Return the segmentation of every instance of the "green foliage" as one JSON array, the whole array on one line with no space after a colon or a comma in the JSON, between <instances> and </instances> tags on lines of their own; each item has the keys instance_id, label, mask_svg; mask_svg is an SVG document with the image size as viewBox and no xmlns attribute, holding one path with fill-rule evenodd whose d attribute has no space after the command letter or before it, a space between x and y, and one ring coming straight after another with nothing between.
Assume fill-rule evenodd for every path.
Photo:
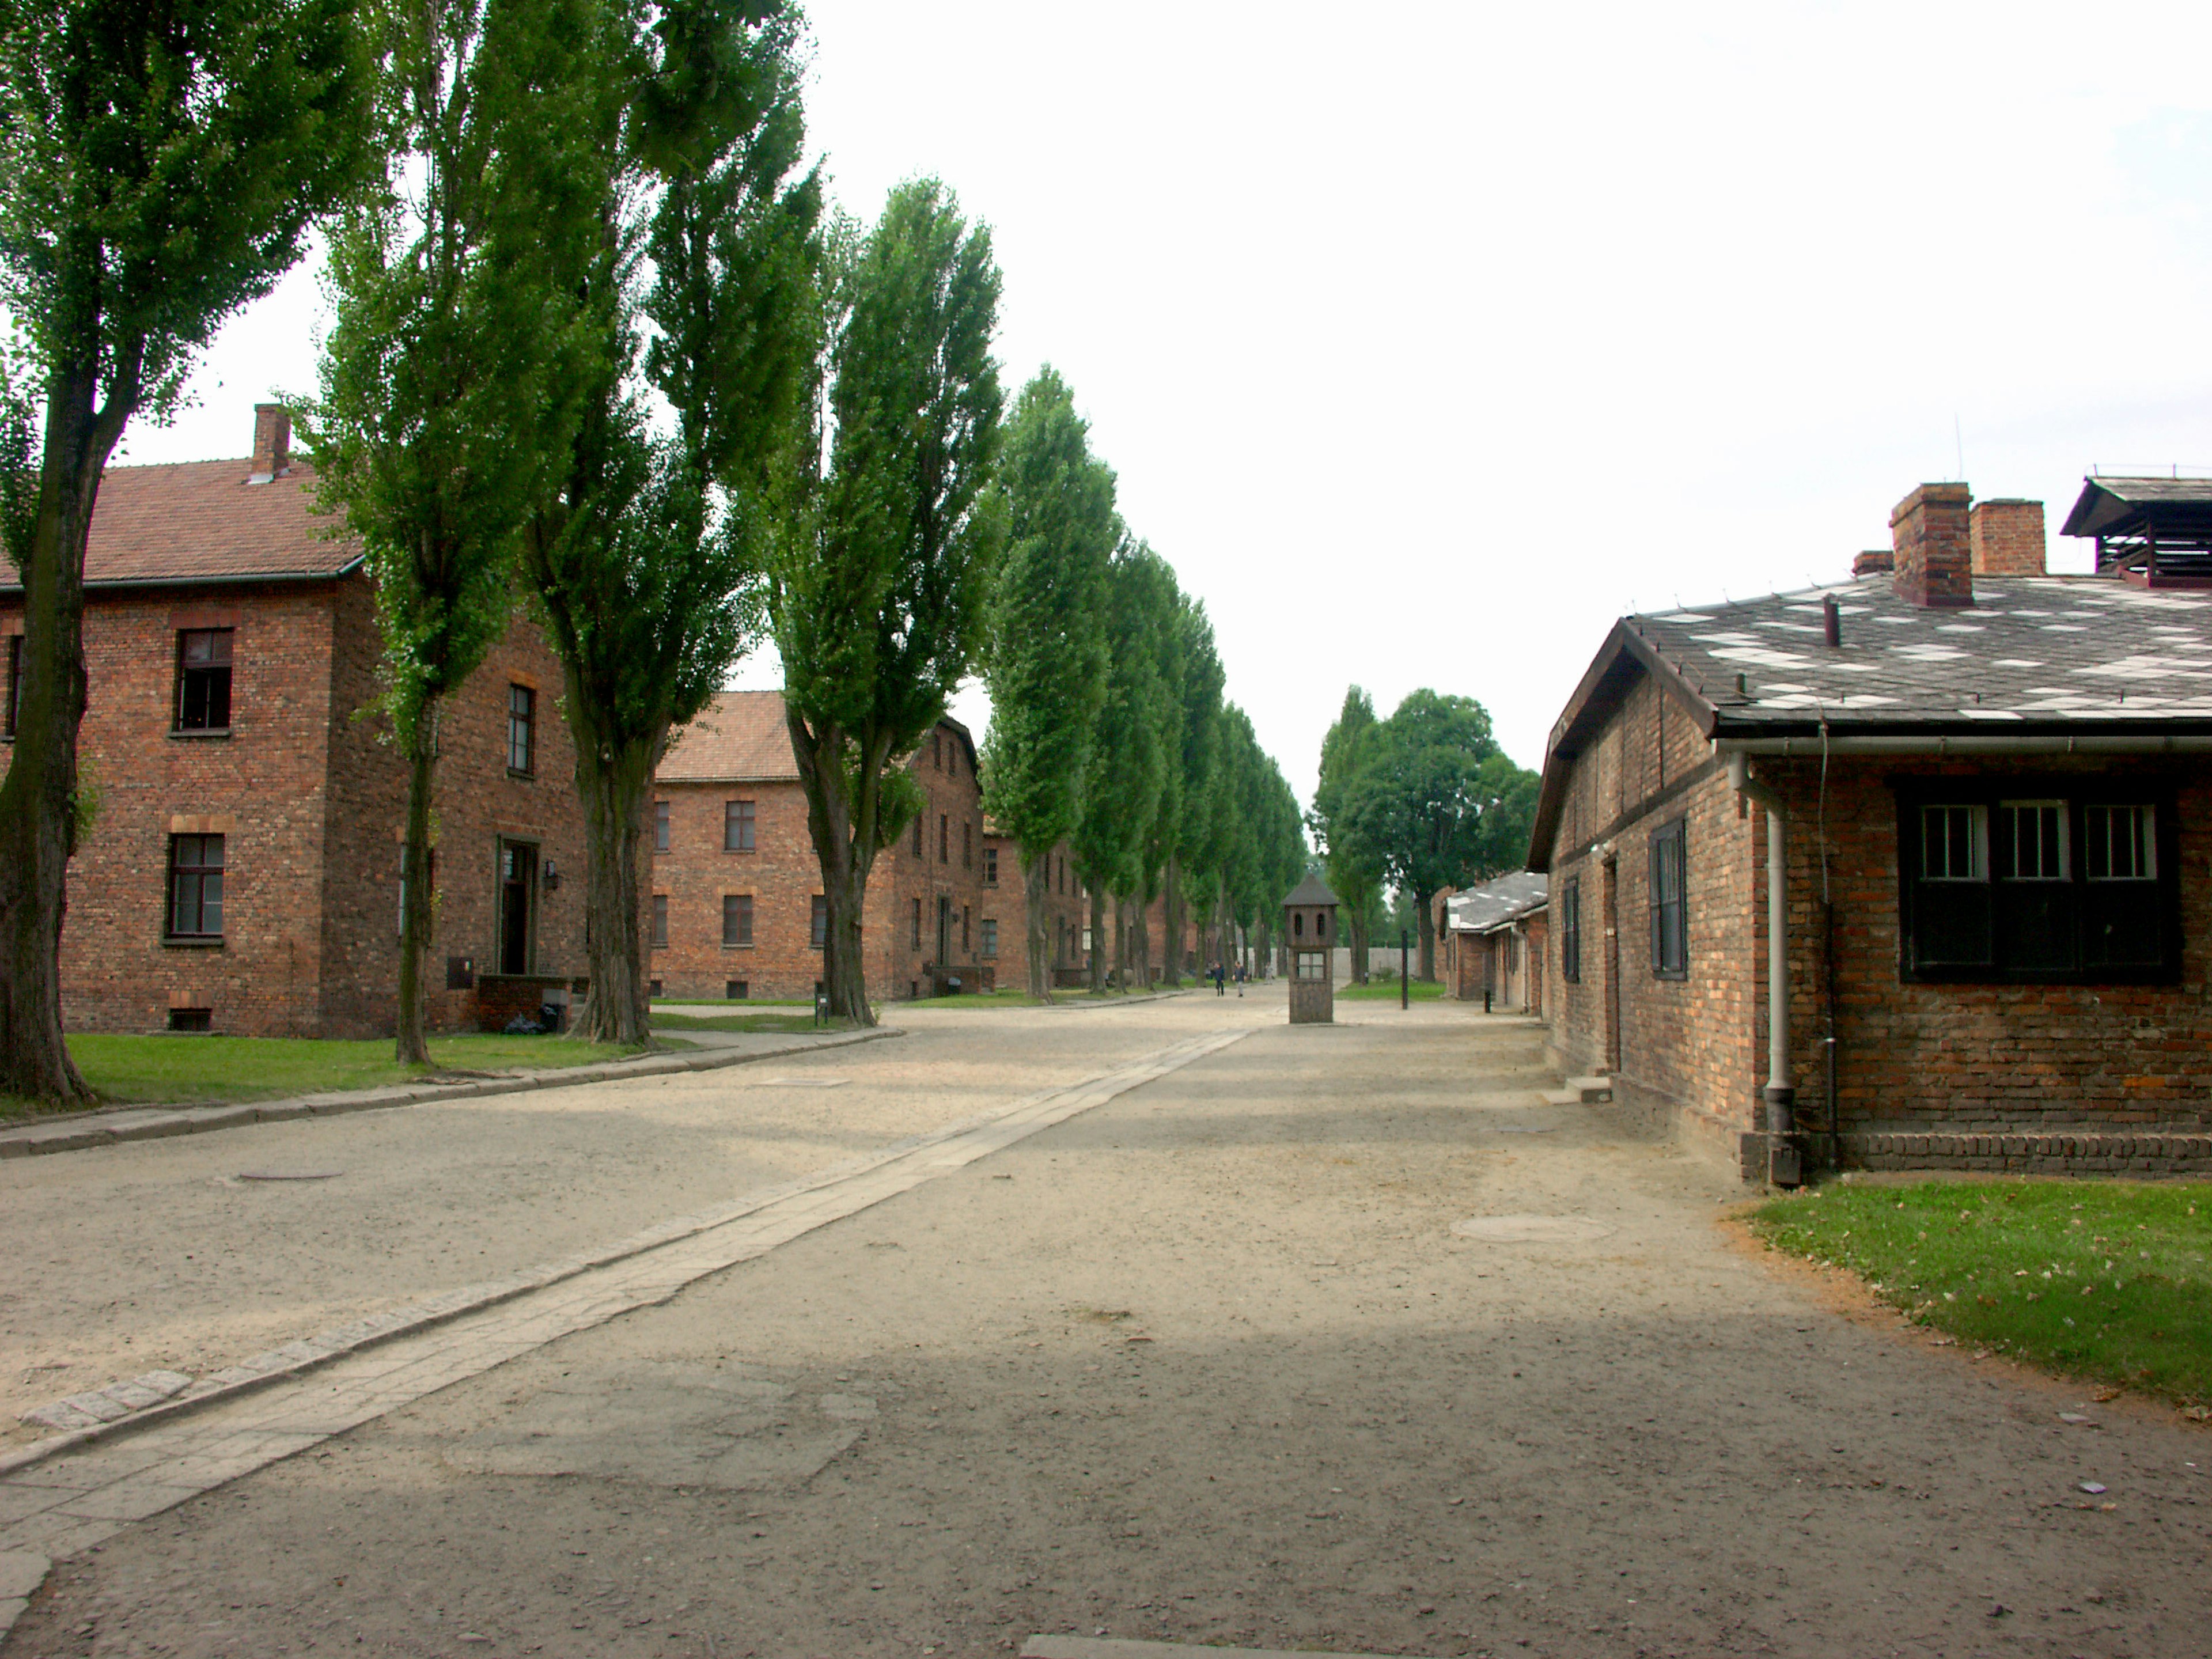
<instances>
[{"instance_id":1,"label":"green foliage","mask_svg":"<svg viewBox=\"0 0 2212 1659\"><path fill-rule=\"evenodd\" d=\"M786 675L787 701L810 724L903 758L935 723L977 658L994 556L1004 535L1001 515L983 496L999 448L1002 398L991 350L1001 284L987 228L968 228L951 194L933 179L899 186L874 230L855 245L848 231L835 246L828 331L834 451L806 512L780 539L771 565L770 617Z\"/></svg>"},{"instance_id":2,"label":"green foliage","mask_svg":"<svg viewBox=\"0 0 2212 1659\"><path fill-rule=\"evenodd\" d=\"M1876 1295L1923 1324L2062 1373L2141 1389L2186 1403L2212 1402L2212 1198L2201 1187L2123 1182L1928 1182L1908 1186L1826 1185L1765 1205L1750 1224L1773 1247L1855 1273Z\"/></svg>"},{"instance_id":3,"label":"green foliage","mask_svg":"<svg viewBox=\"0 0 2212 1659\"><path fill-rule=\"evenodd\" d=\"M372 82L362 9L348 0L171 0L157 6L105 0L0 0L0 304L25 331L39 368L104 394L101 422L116 434L139 407L170 410L194 354L223 319L267 292L298 259L307 227L352 189L372 162L368 109Z\"/></svg>"},{"instance_id":4,"label":"green foliage","mask_svg":"<svg viewBox=\"0 0 2212 1659\"><path fill-rule=\"evenodd\" d=\"M37 456L39 428L37 400L32 389L32 366L17 354L0 345L0 556L21 571L28 565L37 513L39 483Z\"/></svg>"},{"instance_id":5,"label":"green foliage","mask_svg":"<svg viewBox=\"0 0 2212 1659\"><path fill-rule=\"evenodd\" d=\"M1091 453L1087 428L1064 380L1048 364L1023 391L1007 427L999 483L1007 540L994 584L983 668L993 709L982 770L986 808L1021 848L1024 868L1082 824L1096 723L1107 690L1109 564L1119 534L1113 472Z\"/></svg>"},{"instance_id":6,"label":"green foliage","mask_svg":"<svg viewBox=\"0 0 2212 1659\"><path fill-rule=\"evenodd\" d=\"M1384 868L1378 849L1359 839L1350 820L1346 804L1353 784L1369 762L1376 745L1377 720L1370 696L1359 686L1348 687L1340 714L1324 738L1314 804L1308 820L1323 850L1328 884L1342 901L1349 933L1356 946L1369 937L1364 926L1349 927L1353 921L1366 922L1381 891Z\"/></svg>"},{"instance_id":7,"label":"green foliage","mask_svg":"<svg viewBox=\"0 0 2212 1659\"><path fill-rule=\"evenodd\" d=\"M1533 811L1536 779L1512 764L1497 748L1486 712L1474 700L1420 690L1410 694L1389 718L1357 740L1359 764L1334 799L1331 833L1342 833L1364 856L1372 856L1389 880L1423 901L1443 888L1462 886L1522 866Z\"/></svg>"},{"instance_id":8,"label":"green foliage","mask_svg":"<svg viewBox=\"0 0 2212 1659\"><path fill-rule=\"evenodd\" d=\"M784 668L786 706L830 911L824 988L838 1014L872 1024L860 959L860 919L870 866L897 830L884 812L884 782L936 722L979 655L993 566L1004 534L1003 511L986 492L998 452L1002 398L991 349L1001 284L987 228L967 225L949 191L926 179L899 186L875 228L862 240L843 223L832 228L824 331L831 381L826 402L834 441L825 471L804 460L786 474L789 515L780 524L768 562L769 617Z\"/></svg>"},{"instance_id":9,"label":"green foliage","mask_svg":"<svg viewBox=\"0 0 2212 1659\"><path fill-rule=\"evenodd\" d=\"M1121 897L1147 902L1158 872L1148 862L1157 846L1179 709L1171 700L1165 661L1179 599L1171 572L1148 545L1124 544L1113 560L1105 605L1105 631L1109 647L1109 665L1073 848L1087 883Z\"/></svg>"}]
</instances>

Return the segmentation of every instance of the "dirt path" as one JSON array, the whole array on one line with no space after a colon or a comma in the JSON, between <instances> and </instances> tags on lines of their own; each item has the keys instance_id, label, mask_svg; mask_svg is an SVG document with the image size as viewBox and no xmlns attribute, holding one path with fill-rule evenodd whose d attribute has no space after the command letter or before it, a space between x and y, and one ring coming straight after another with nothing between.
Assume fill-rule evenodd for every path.
<instances>
[{"instance_id":1,"label":"dirt path","mask_svg":"<svg viewBox=\"0 0 2212 1659\"><path fill-rule=\"evenodd\" d=\"M734 1068L290 1121L0 1163L0 1445L21 1444L46 1431L17 1422L21 1411L155 1369L202 1376L262 1351L348 1321L616 1240L665 1218L771 1184L957 1119L1009 1097L1085 1076L1227 1016L1195 999L1095 1013L900 1010L902 1037Z\"/></svg>"},{"instance_id":2,"label":"dirt path","mask_svg":"<svg viewBox=\"0 0 2212 1659\"><path fill-rule=\"evenodd\" d=\"M1534 1030L1435 1006L1347 1012L1358 1024L1327 1031L1278 1028L618 1322L562 1340L132 1528L64 1566L5 1647L6 1655L384 1653L709 1656L1006 1655L1033 1631L1410 1654L2195 1654L2206 1646L2209 1434L1973 1366L1917 1339L1825 1311L1802 1277L1778 1274L1725 1238L1714 1216L1740 1194L1671 1149L1620 1133L1602 1108L1541 1106Z\"/></svg>"}]
</instances>

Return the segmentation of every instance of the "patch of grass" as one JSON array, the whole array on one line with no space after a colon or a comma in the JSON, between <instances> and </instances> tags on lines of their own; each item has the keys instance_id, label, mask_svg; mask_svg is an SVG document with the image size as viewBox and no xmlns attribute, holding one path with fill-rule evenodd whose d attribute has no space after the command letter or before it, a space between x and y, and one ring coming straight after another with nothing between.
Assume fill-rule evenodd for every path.
<instances>
[{"instance_id":1,"label":"patch of grass","mask_svg":"<svg viewBox=\"0 0 2212 1659\"><path fill-rule=\"evenodd\" d=\"M67 1045L86 1081L106 1104L228 1103L380 1086L427 1075L421 1068L403 1067L395 1061L390 1038L362 1041L90 1033L70 1035ZM615 1044L587 1044L567 1037L465 1035L431 1039L431 1071L491 1072L565 1066L632 1057L642 1050ZM21 1117L40 1109L27 1101L0 1096L0 1117Z\"/></svg>"},{"instance_id":2,"label":"patch of grass","mask_svg":"<svg viewBox=\"0 0 2212 1659\"><path fill-rule=\"evenodd\" d=\"M787 1007L811 1008L810 999L744 998L740 999L670 999L655 997L650 1000L653 1009L708 1007L720 1009L754 1007Z\"/></svg>"},{"instance_id":3,"label":"patch of grass","mask_svg":"<svg viewBox=\"0 0 2212 1659\"><path fill-rule=\"evenodd\" d=\"M1398 981L1374 978L1365 986L1351 983L1338 986L1335 994L1338 998L1397 1001L1401 996ZM1417 980L1410 981L1410 999L1414 1001L1440 1000L1444 994L1445 987L1440 982Z\"/></svg>"},{"instance_id":4,"label":"patch of grass","mask_svg":"<svg viewBox=\"0 0 2212 1659\"><path fill-rule=\"evenodd\" d=\"M1960 1182L1938 1181L1904 1187L1830 1184L1776 1200L1752 1213L1749 1224L1772 1247L1848 1269L1917 1322L2055 1371L2199 1404L2212 1401L2212 1190L2198 1185L2047 1182Z\"/></svg>"},{"instance_id":5,"label":"patch of grass","mask_svg":"<svg viewBox=\"0 0 2212 1659\"><path fill-rule=\"evenodd\" d=\"M805 1011L795 1012L726 1013L714 1016L656 1012L652 1015L652 1029L658 1034L677 1034L692 1031L804 1033L811 1030L853 1029L849 1020L833 1020L827 1027L817 1025L808 1005L799 1005ZM729 1006L726 1004L700 1006Z\"/></svg>"}]
</instances>

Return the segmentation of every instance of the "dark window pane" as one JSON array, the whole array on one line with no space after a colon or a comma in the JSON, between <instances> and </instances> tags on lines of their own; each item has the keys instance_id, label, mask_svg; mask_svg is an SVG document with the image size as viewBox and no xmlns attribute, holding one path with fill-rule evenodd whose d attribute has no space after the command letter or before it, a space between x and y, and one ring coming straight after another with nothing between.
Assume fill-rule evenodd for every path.
<instances>
[{"instance_id":1,"label":"dark window pane","mask_svg":"<svg viewBox=\"0 0 2212 1659\"><path fill-rule=\"evenodd\" d=\"M812 948L823 949L826 944L827 918L826 898L823 896L814 896L811 900L811 944Z\"/></svg>"},{"instance_id":2,"label":"dark window pane","mask_svg":"<svg viewBox=\"0 0 2212 1659\"><path fill-rule=\"evenodd\" d=\"M750 800L732 800L726 804L725 850L753 851L756 846L756 803Z\"/></svg>"},{"instance_id":3,"label":"dark window pane","mask_svg":"<svg viewBox=\"0 0 2212 1659\"><path fill-rule=\"evenodd\" d=\"M178 727L183 730L224 730L230 723L233 629L185 630L179 633L179 657Z\"/></svg>"},{"instance_id":4,"label":"dark window pane","mask_svg":"<svg viewBox=\"0 0 2212 1659\"><path fill-rule=\"evenodd\" d=\"M2163 916L2160 884L2154 881L2094 881L2082 890L2082 942L2085 967L2107 969L2148 969L2164 964Z\"/></svg>"},{"instance_id":5,"label":"dark window pane","mask_svg":"<svg viewBox=\"0 0 2212 1659\"><path fill-rule=\"evenodd\" d=\"M723 897L723 944L733 946L752 945L753 897L750 895L727 895Z\"/></svg>"},{"instance_id":6,"label":"dark window pane","mask_svg":"<svg viewBox=\"0 0 2212 1659\"><path fill-rule=\"evenodd\" d=\"M510 685L508 769L526 775L534 769L534 690L521 685Z\"/></svg>"},{"instance_id":7,"label":"dark window pane","mask_svg":"<svg viewBox=\"0 0 2212 1659\"><path fill-rule=\"evenodd\" d=\"M170 843L168 932L174 937L217 937L222 933L224 837L218 836L173 836Z\"/></svg>"},{"instance_id":8,"label":"dark window pane","mask_svg":"<svg viewBox=\"0 0 2212 1659\"><path fill-rule=\"evenodd\" d=\"M1990 890L1985 883L1931 880L1916 883L1913 945L1915 965L1923 968L1987 966L1992 962Z\"/></svg>"},{"instance_id":9,"label":"dark window pane","mask_svg":"<svg viewBox=\"0 0 2212 1659\"><path fill-rule=\"evenodd\" d=\"M661 800L654 803L654 851L665 852L671 850L671 832L672 827L671 802Z\"/></svg>"},{"instance_id":10,"label":"dark window pane","mask_svg":"<svg viewBox=\"0 0 2212 1659\"><path fill-rule=\"evenodd\" d=\"M668 920L668 896L664 894L653 895L651 917L651 944L653 948L666 948L669 938Z\"/></svg>"}]
</instances>

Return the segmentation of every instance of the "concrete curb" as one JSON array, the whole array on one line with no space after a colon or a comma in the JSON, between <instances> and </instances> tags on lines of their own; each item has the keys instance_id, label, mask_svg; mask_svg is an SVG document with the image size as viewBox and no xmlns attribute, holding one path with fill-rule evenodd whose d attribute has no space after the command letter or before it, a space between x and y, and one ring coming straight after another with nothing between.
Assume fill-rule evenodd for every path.
<instances>
[{"instance_id":1,"label":"concrete curb","mask_svg":"<svg viewBox=\"0 0 2212 1659\"><path fill-rule=\"evenodd\" d=\"M706 1071L828 1050L905 1034L897 1027L879 1027L754 1052L714 1051L647 1055L636 1059L448 1084L422 1084L213 1106L121 1108L0 1130L0 1159L36 1156L272 1122L654 1076Z\"/></svg>"}]
</instances>

